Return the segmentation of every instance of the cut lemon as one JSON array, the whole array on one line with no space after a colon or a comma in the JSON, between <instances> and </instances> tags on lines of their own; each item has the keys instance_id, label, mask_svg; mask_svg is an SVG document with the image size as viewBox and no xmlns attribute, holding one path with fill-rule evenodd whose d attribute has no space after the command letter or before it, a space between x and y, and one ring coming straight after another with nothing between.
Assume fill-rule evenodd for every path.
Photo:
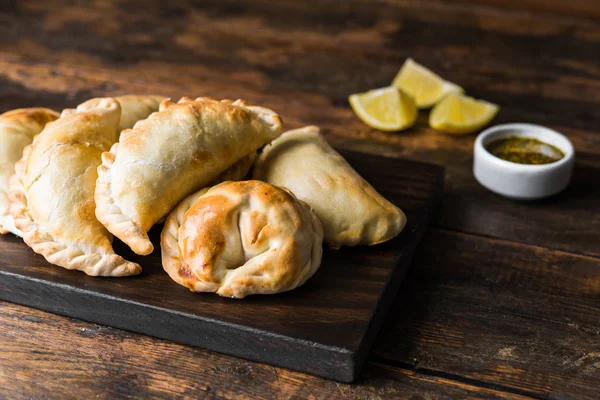
<instances>
[{"instance_id":1,"label":"cut lemon","mask_svg":"<svg viewBox=\"0 0 600 400\"><path fill-rule=\"evenodd\" d=\"M349 103L356 114L363 122L371 127L384 131L399 131L411 127L415 122L417 117L418 111L413 98L397 88L393 87L386 87L361 93L349 95Z\"/></svg>"},{"instance_id":2,"label":"cut lemon","mask_svg":"<svg viewBox=\"0 0 600 400\"><path fill-rule=\"evenodd\" d=\"M445 96L449 93L458 93L462 94L464 90L456 84L446 81L439 76L410 58L408 58L403 65L391 84L401 89L413 97L418 108L422 109L431 107L437 103Z\"/></svg>"},{"instance_id":3,"label":"cut lemon","mask_svg":"<svg viewBox=\"0 0 600 400\"><path fill-rule=\"evenodd\" d=\"M495 117L499 110L497 105L481 100L476 100L470 97L456 94L449 94L439 103L432 110L429 117L429 125L434 129L444 132L454 134L466 134L474 132L480 129L486 125Z\"/></svg>"}]
</instances>

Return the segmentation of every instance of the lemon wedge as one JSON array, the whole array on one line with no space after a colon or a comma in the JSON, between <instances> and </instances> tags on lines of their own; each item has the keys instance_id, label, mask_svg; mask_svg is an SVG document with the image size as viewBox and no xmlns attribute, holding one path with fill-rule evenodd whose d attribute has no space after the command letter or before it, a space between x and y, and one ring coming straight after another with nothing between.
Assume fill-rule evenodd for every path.
<instances>
[{"instance_id":1,"label":"lemon wedge","mask_svg":"<svg viewBox=\"0 0 600 400\"><path fill-rule=\"evenodd\" d=\"M418 114L418 110L412 97L395 87L387 87L368 91L363 93L352 94L349 98L349 102L356 115L366 124L373 128L385 131L399 131L411 127L415 122Z\"/></svg>"},{"instance_id":2,"label":"lemon wedge","mask_svg":"<svg viewBox=\"0 0 600 400\"><path fill-rule=\"evenodd\" d=\"M419 109L429 108L433 106L449 93L458 93L462 94L464 91L461 87L453 83L446 81L430 70L414 61L413 59L408 58L403 65L391 84L401 89L413 97Z\"/></svg>"},{"instance_id":3,"label":"lemon wedge","mask_svg":"<svg viewBox=\"0 0 600 400\"><path fill-rule=\"evenodd\" d=\"M444 132L454 134L466 134L474 132L480 129L486 125L495 117L499 110L499 106L488 102L457 94L449 94L439 103L432 110L429 117L429 125L434 129Z\"/></svg>"}]
</instances>

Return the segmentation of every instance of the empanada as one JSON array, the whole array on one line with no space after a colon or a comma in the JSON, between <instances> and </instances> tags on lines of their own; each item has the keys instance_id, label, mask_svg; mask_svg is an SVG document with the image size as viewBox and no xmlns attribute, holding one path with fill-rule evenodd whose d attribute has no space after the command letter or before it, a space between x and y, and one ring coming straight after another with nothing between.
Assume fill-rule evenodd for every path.
<instances>
[{"instance_id":1,"label":"empanada","mask_svg":"<svg viewBox=\"0 0 600 400\"><path fill-rule=\"evenodd\" d=\"M14 225L14 220L9 211L9 204L8 195L10 178L14 175L14 165L22 156L24 148L32 142L35 135L39 134L47 123L58 118L59 114L52 110L45 108L26 108L9 111L0 116L0 234L4 234L10 231L15 235L22 236L22 232Z\"/></svg>"},{"instance_id":2,"label":"empanada","mask_svg":"<svg viewBox=\"0 0 600 400\"><path fill-rule=\"evenodd\" d=\"M256 161L253 177L288 189L300 199L309 204L323 225L325 236L325 242L335 248L345 245L350 246L362 244L371 245L387 241L400 233L406 224L406 217L402 211L383 197L350 166L342 156L333 149L319 133L319 128L315 126L309 126L286 132L266 147Z\"/></svg>"},{"instance_id":3,"label":"empanada","mask_svg":"<svg viewBox=\"0 0 600 400\"><path fill-rule=\"evenodd\" d=\"M125 260L113 252L111 244L111 235L95 217L94 191L97 175L97 168L101 161L101 153L109 148L117 139L121 109L119 103L111 98L91 99L74 109L64 110L59 119L46 125L44 129L24 151L23 157L16 165L16 172L11 181L10 210L18 228L23 231L24 241L37 253L41 254L50 262L68 269L77 269L94 276L127 276L142 272L139 265Z\"/></svg>"},{"instance_id":4,"label":"empanada","mask_svg":"<svg viewBox=\"0 0 600 400\"><path fill-rule=\"evenodd\" d=\"M126 95L114 97L121 104L121 117L118 129L119 132L133 127L137 121L145 119L152 113L158 111L160 103L166 98L164 96L152 95Z\"/></svg>"},{"instance_id":5,"label":"empanada","mask_svg":"<svg viewBox=\"0 0 600 400\"><path fill-rule=\"evenodd\" d=\"M102 164L98 169L98 178L95 195L96 205L96 215L108 230L131 247L134 252L144 255L152 252L153 246L147 235L149 228L170 212L184 197L205 186L238 160L256 150L281 134L282 124L280 117L269 109L250 105L240 100L233 102L228 100L218 101L208 98L189 99L183 98L176 104L165 100L161 105L160 111L137 123L133 129L123 131L119 141L106 153L102 154Z\"/></svg>"},{"instance_id":6,"label":"empanada","mask_svg":"<svg viewBox=\"0 0 600 400\"><path fill-rule=\"evenodd\" d=\"M321 224L307 204L295 198L293 194L262 181L243 181L239 182L225 182L211 188L205 188L186 198L169 214L161 235L162 264L165 270L174 281L196 292L215 292L221 296L239 298L254 294L272 294L290 290L300 286L315 273L321 263L323 234Z\"/></svg>"}]
</instances>

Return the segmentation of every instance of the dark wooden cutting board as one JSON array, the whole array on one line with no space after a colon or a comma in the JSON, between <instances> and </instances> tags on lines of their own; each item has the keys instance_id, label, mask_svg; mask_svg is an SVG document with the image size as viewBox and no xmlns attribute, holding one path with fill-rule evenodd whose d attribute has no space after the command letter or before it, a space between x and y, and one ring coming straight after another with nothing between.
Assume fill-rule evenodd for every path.
<instances>
[{"instance_id":1,"label":"dark wooden cutting board","mask_svg":"<svg viewBox=\"0 0 600 400\"><path fill-rule=\"evenodd\" d=\"M358 374L389 306L410 263L415 249L427 228L443 188L443 168L433 165L350 152L342 152L348 161L381 193L404 210L409 224L397 238L384 244L368 247L343 248L337 251L325 249L321 269L303 286L290 292L269 296L252 296L242 300L222 298L216 295L193 293L173 282L162 269L158 242L161 226L150 231L156 250L152 255L144 257L134 255L121 243L115 240L115 251L145 268L141 276L124 278L94 278L77 271L70 271L51 265L25 245L20 238L10 235L0 238L0 298L13 302L68 316L209 349L236 356L302 371L341 381L352 381Z\"/></svg>"}]
</instances>

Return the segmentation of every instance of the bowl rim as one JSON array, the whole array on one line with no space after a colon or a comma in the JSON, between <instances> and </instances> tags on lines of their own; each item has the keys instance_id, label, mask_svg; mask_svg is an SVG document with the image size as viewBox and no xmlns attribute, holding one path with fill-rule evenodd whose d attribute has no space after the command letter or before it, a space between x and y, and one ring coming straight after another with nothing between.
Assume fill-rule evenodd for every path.
<instances>
[{"instance_id":1,"label":"bowl rim","mask_svg":"<svg viewBox=\"0 0 600 400\"><path fill-rule=\"evenodd\" d=\"M506 168L525 171L538 172L545 170L557 169L569 164L574 158L574 148L567 136L553 129L540 125L528 123L509 123L505 124L500 124L486 129L478 135L475 142L474 149L477 155L485 158L485 161L493 163ZM483 144L486 141L495 136L499 136L508 130L517 130L527 134L530 137L545 141L543 137L548 135L557 137L564 142L564 146L560 145L552 144L560 149L564 153L564 157L560 160L545 164L522 164L504 160L494 155L487 150Z\"/></svg>"}]
</instances>

